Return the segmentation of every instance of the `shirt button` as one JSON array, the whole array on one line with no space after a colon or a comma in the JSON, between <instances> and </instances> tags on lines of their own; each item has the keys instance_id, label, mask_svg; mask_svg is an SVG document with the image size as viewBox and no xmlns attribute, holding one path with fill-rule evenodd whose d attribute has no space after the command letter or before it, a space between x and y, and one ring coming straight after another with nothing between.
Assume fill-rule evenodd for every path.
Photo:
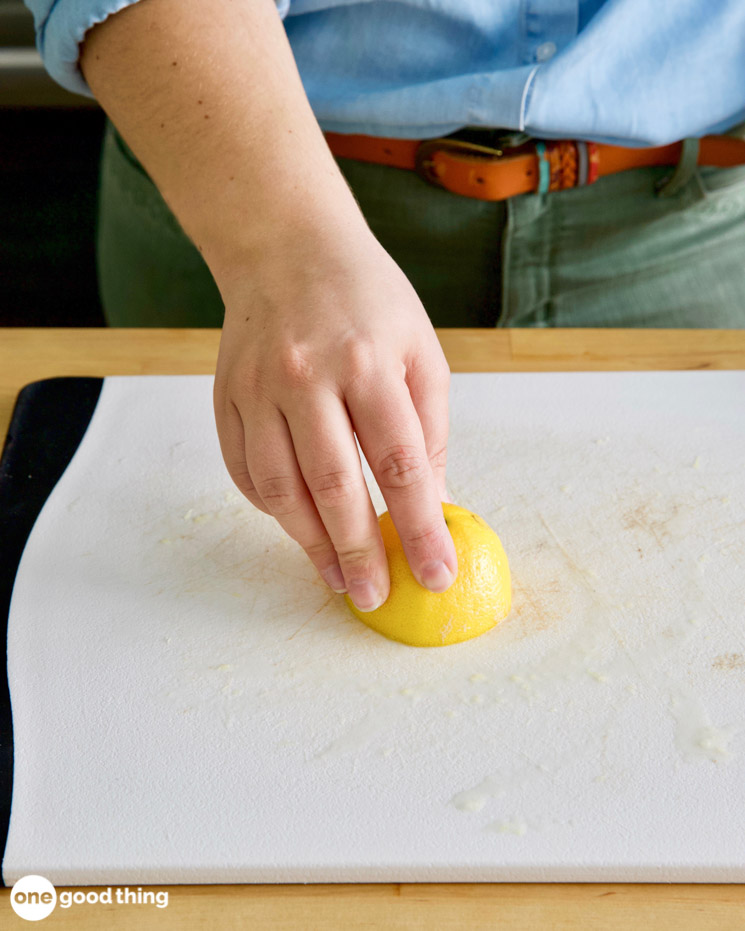
<instances>
[{"instance_id":1,"label":"shirt button","mask_svg":"<svg viewBox=\"0 0 745 931\"><path fill-rule=\"evenodd\" d=\"M538 46L535 51L535 60L539 62L547 61L554 56L557 50L556 44L552 42L545 42Z\"/></svg>"}]
</instances>

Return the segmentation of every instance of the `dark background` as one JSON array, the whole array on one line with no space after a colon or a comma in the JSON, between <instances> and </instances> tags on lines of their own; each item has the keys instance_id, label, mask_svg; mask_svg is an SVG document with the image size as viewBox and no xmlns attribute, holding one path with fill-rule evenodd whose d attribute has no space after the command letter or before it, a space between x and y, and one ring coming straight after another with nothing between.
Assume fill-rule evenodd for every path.
<instances>
[{"instance_id":1,"label":"dark background","mask_svg":"<svg viewBox=\"0 0 745 931\"><path fill-rule=\"evenodd\" d=\"M93 100L67 93L47 76L34 45L33 17L20 0L0 0L0 326L104 326L97 289L95 262L95 225L99 161L105 117Z\"/></svg>"}]
</instances>

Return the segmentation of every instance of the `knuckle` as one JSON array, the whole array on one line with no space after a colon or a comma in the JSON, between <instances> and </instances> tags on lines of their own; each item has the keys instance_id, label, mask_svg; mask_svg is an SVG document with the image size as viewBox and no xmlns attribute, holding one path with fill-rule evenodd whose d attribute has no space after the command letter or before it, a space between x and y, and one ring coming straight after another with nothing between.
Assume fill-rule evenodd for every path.
<instances>
[{"instance_id":1,"label":"knuckle","mask_svg":"<svg viewBox=\"0 0 745 931\"><path fill-rule=\"evenodd\" d=\"M419 483L424 479L426 464L419 451L413 447L400 446L387 450L378 461L377 478L382 489L403 489Z\"/></svg>"},{"instance_id":2,"label":"knuckle","mask_svg":"<svg viewBox=\"0 0 745 931\"><path fill-rule=\"evenodd\" d=\"M422 554L432 553L433 555L439 553L443 540L442 528L439 523L419 531L415 531L411 533L405 533L401 535L402 543Z\"/></svg>"},{"instance_id":3,"label":"knuckle","mask_svg":"<svg viewBox=\"0 0 745 931\"><path fill-rule=\"evenodd\" d=\"M377 349L368 340L355 339L347 342L344 347L345 369L346 382L351 390L367 384L372 377L377 377L376 373L380 371L376 358Z\"/></svg>"},{"instance_id":4,"label":"knuckle","mask_svg":"<svg viewBox=\"0 0 745 931\"><path fill-rule=\"evenodd\" d=\"M359 578L368 578L374 576L374 565L376 548L373 542L369 544L337 545L336 552L342 567Z\"/></svg>"},{"instance_id":5,"label":"knuckle","mask_svg":"<svg viewBox=\"0 0 745 931\"><path fill-rule=\"evenodd\" d=\"M296 511L301 503L302 497L296 483L292 478L285 476L273 476L258 481L255 486L257 492L273 514L285 515Z\"/></svg>"},{"instance_id":6,"label":"knuckle","mask_svg":"<svg viewBox=\"0 0 745 931\"><path fill-rule=\"evenodd\" d=\"M313 542L303 542L302 546L307 555L315 562L319 558L324 557L335 552L333 546L328 538L322 538Z\"/></svg>"},{"instance_id":7,"label":"knuckle","mask_svg":"<svg viewBox=\"0 0 745 931\"><path fill-rule=\"evenodd\" d=\"M310 477L307 481L310 492L318 505L324 508L332 508L345 505L353 498L356 488L356 483L352 475L345 470L326 472Z\"/></svg>"},{"instance_id":8,"label":"knuckle","mask_svg":"<svg viewBox=\"0 0 745 931\"><path fill-rule=\"evenodd\" d=\"M294 386L302 386L310 384L317 380L317 373L316 368L303 348L297 345L284 347L279 356L279 368L285 381Z\"/></svg>"},{"instance_id":9,"label":"knuckle","mask_svg":"<svg viewBox=\"0 0 745 931\"><path fill-rule=\"evenodd\" d=\"M363 373L368 372L374 363L375 353L376 351L373 343L363 338L358 338L347 341L345 348L345 357L349 370L355 373Z\"/></svg>"},{"instance_id":10,"label":"knuckle","mask_svg":"<svg viewBox=\"0 0 745 931\"><path fill-rule=\"evenodd\" d=\"M430 454L428 458L433 469L443 469L446 467L447 455L447 446L443 445Z\"/></svg>"}]
</instances>

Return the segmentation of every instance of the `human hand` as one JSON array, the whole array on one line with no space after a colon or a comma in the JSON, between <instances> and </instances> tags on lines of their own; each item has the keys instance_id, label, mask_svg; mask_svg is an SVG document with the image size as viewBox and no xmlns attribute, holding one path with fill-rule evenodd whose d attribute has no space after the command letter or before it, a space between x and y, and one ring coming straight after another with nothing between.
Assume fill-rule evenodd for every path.
<instances>
[{"instance_id":1,"label":"human hand","mask_svg":"<svg viewBox=\"0 0 745 931\"><path fill-rule=\"evenodd\" d=\"M442 593L458 573L455 549L443 516L448 418L449 368L427 314L405 275L362 223L336 228L330 225L284 237L278 256L269 248L259 264L218 280L226 307L214 388L215 415L223 458L236 485L255 506L275 518L302 547L333 591L347 591L359 610L372 611L387 599L390 585L384 548L354 438L354 432L380 487L415 577L427 588Z\"/></svg>"}]
</instances>

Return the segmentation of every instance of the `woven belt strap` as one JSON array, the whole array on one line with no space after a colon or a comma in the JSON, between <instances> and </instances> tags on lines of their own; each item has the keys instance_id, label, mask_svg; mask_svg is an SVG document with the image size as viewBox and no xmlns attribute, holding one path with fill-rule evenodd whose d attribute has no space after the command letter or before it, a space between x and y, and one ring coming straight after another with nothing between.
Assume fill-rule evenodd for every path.
<instances>
[{"instance_id":1,"label":"woven belt strap","mask_svg":"<svg viewBox=\"0 0 745 931\"><path fill-rule=\"evenodd\" d=\"M499 149L451 138L413 140L326 132L325 137L331 150L336 156L416 171L429 181L454 193L484 200L501 200L528 192L548 193L593 183L597 178L634 168L678 164L684 144L678 142L660 147L630 148L574 140L542 141L533 140L516 148ZM698 164L724 168L745 164L745 140L727 136L707 136L699 139Z\"/></svg>"}]
</instances>

